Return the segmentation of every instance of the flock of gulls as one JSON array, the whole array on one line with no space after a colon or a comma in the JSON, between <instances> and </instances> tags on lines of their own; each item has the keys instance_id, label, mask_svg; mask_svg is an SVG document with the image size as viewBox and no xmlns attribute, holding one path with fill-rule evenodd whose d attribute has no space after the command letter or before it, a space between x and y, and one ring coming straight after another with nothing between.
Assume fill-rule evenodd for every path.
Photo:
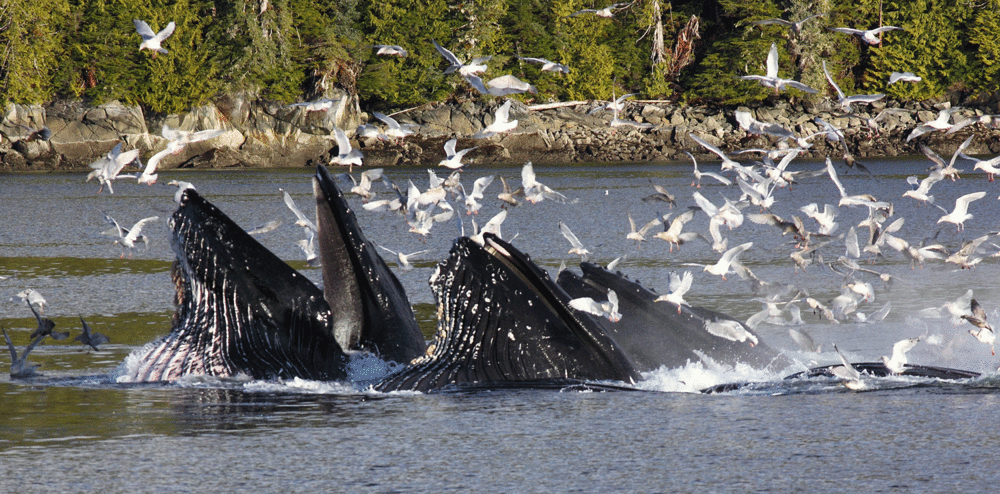
<instances>
[{"instance_id":1,"label":"flock of gulls","mask_svg":"<svg viewBox=\"0 0 1000 494\"><path fill-rule=\"evenodd\" d=\"M627 231L622 231L623 244L636 247L662 241L668 255L688 243L699 242L719 256L715 264L688 264L711 276L735 275L759 288L765 308L744 323L752 329L763 323L790 325L789 335L806 351L821 351L801 328L803 307L834 324L872 321L887 317L889 304L866 315L858 309L876 299L875 285L892 283L892 276L865 265L881 257L902 256L914 269L935 262L952 264L958 269L970 269L990 255L1000 256L1000 247L988 242L991 232L952 250L933 238L904 238L901 206L932 207L942 210L937 224L948 223L958 233L973 216L969 207L987 195L969 179L960 180L961 167L970 164L992 183L1000 158L976 159L963 153L976 136L971 133L946 161L927 145L919 146L930 162L925 176L908 177L909 189L900 198L877 197L863 191L848 191L840 181L837 167L829 156L820 170L795 169L795 158L818 137L840 146L844 168L859 173L869 173L863 164L854 159L841 130L817 117L820 132L803 137L777 124L756 121L749 113L737 111L733 116L745 133L763 136L772 148L725 151L708 142L709 137L690 134L689 138L721 161L721 173L701 171L695 156L690 153L692 179L690 201L658 185L642 200L677 210L638 222L629 214ZM477 239L486 231L499 236L509 208L550 200L572 205L576 200L540 182L530 161L522 167L518 187L514 177L499 177L501 190L490 189L496 177L483 175L468 188L462 183L463 157L476 147L458 150L456 137L444 143L445 157L438 165L450 171L445 179L428 169L428 186L422 190L411 180L401 188L382 168L354 172L365 160L342 129L334 129L337 151L329 164L350 167L340 177L369 214L398 214L413 235L425 237L441 223L454 224L459 235ZM740 259L755 242L730 246L729 240L747 219L754 224L775 226L774 232L791 239L788 256L795 269L828 269L840 275L840 295L822 302L794 285L759 279ZM182 131L163 126L162 134L169 144L142 165L138 150L122 151L120 144L92 165L87 181L95 179L113 195L113 182L129 177L149 186L157 182L156 164L169 153L176 153L191 143L219 136L222 130ZM801 214L782 217L773 212L779 189L791 187L805 177L820 179L826 176L839 195L838 204L807 204L796 208ZM18 356L8 336L14 378L33 375L36 367L26 361L29 352L48 336L59 340L67 335L53 331L53 321L41 316L46 303L39 292L29 289L18 295L36 316L39 325L26 349ZM433 45L447 62L446 74L457 73L483 94L509 95L517 78L484 82L477 76L485 71L489 56L464 62L434 40ZM970 292L933 310L974 326L968 333L993 351L995 335L984 310ZM994 124L996 115L950 122L954 109L943 109L937 119L917 127L906 139L910 141L932 133L952 134ZM106 213L114 243L122 247L122 256L133 255L138 243L149 243L143 232L159 217L143 218L127 229ZM278 191L306 237L298 242L310 266L319 263L315 250L316 225L284 190ZM384 127L365 124L355 134L400 142L419 129L376 112ZM778 76L777 48L771 45L765 75L742 76L778 91L793 88L814 93L819 90ZM670 272L668 287L655 303L675 304L679 313L695 280L695 272ZM571 307L616 321L620 317L617 294L610 290L602 301L584 297L571 301ZM843 114L855 116L858 109L881 99L884 95L845 95L823 66ZM903 372L907 353L927 335L907 338L896 343L883 361L892 374ZM174 22L155 34L145 22L134 21L143 40L140 48L166 54L161 44L174 31ZM485 138L515 129L518 121L509 119L510 99L497 108L493 123L472 137ZM957 198L950 210L935 203L931 188L945 180L973 190ZM832 371L852 390L865 388L865 376L857 371L834 344L843 365ZM566 253L586 261L591 252L563 221L556 228L571 247ZM757 340L739 324L704 328L708 332L735 341ZM877 45L880 33L901 28L885 26L871 30L829 28ZM428 253L429 249L408 253L385 246L378 247L396 257L399 270L411 270L410 259ZM501 211L480 227L475 220L484 202L495 196ZM84 331L76 340L97 350L108 338L92 331L82 319ZM566 66L540 58L523 58L553 72L568 73ZM407 50L395 45L376 45L378 55L407 57ZM685 231L685 226L701 213L709 219L708 231ZM755 24L783 24L794 31L821 14L795 22L772 18ZM842 208L867 212L865 219L854 225L843 221ZM613 111L616 120L630 93L595 109ZM615 4L603 9L574 12L609 17L626 4ZM333 102L325 100L296 104L312 111L326 111ZM703 185L718 190L721 201L713 201L700 192ZM249 231L261 235L281 226L278 220ZM888 83L920 80L911 73L898 73ZM177 197L193 184L173 180L170 184L178 187ZM131 165L138 165L139 174L121 173ZM471 217L471 232L466 230L464 217ZM877 131L877 117L868 122ZM606 266L613 270L621 257Z\"/></svg>"}]
</instances>

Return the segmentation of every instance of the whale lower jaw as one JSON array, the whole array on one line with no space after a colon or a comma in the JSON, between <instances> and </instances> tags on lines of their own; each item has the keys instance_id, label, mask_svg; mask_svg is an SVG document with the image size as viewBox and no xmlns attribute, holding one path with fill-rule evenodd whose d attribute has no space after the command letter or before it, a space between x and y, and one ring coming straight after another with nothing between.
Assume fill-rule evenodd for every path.
<instances>
[{"instance_id":1,"label":"whale lower jaw","mask_svg":"<svg viewBox=\"0 0 1000 494\"><path fill-rule=\"evenodd\" d=\"M529 383L566 379L636 382L639 377L628 358L587 314L577 315L567 305L570 298L522 253L496 237L486 234L485 247L466 237L458 239L451 250L449 258L439 264L430 282L437 301L439 321L437 333L426 354L410 367L376 385L377 390L412 390L425 391L458 386L482 386L491 383Z\"/></svg>"}]
</instances>

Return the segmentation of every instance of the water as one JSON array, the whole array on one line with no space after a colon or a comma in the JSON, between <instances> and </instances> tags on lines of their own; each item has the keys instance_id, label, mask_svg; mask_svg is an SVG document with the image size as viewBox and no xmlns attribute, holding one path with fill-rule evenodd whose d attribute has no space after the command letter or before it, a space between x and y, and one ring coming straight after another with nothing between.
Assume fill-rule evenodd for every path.
<instances>
[{"instance_id":1,"label":"water","mask_svg":"<svg viewBox=\"0 0 1000 494\"><path fill-rule=\"evenodd\" d=\"M30 355L44 376L25 381L0 376L0 472L5 490L58 491L356 490L361 491L657 491L690 492L913 490L932 492L991 491L999 477L991 460L1000 440L994 433L998 358L966 332L972 326L916 312L954 300L971 288L992 319L1000 319L996 261L989 257L971 271L938 261L914 268L894 250L864 267L896 277L889 287L873 275L857 274L876 288L875 300L858 308L867 315L891 301L892 310L884 322L835 325L816 317L803 305L804 328L823 348L819 354L800 351L782 325L764 324L757 328L762 340L800 362L780 373L702 363L647 374L639 392L509 390L435 394L367 392L348 383L226 381L194 378L174 385L116 385L108 378L133 350L167 332L173 312L166 219L172 211L174 187L120 183L112 197L78 174L0 175L0 320L21 350L35 321L13 294L31 286L45 295L58 330L79 334L79 316L113 340L96 353L68 340L45 342ZM727 282L682 263L713 263L719 256L698 240L673 251L655 238L638 248L626 239L629 212L640 225L670 207L641 201L657 182L678 196L678 212L693 204L689 165L577 165L536 168L539 180L579 201L570 205L547 202L510 209L503 235L553 274L563 260L575 264L555 223L565 221L602 264L626 255L617 268L648 287L664 292L669 271L691 269L697 274L687 301L745 319L761 309L748 284L731 275ZM320 271L309 267L294 242L304 236L277 192L283 186L307 212L311 199L310 170L170 172L160 178L187 180L238 223L249 227L279 218L284 225L257 239L315 281ZM840 176L849 194L868 192L894 203L896 216L907 220L899 235L912 243L931 236L954 252L963 242L997 229L999 187L976 174L934 185L935 202L951 210L956 196L985 189L988 196L969 207L974 217L960 233L950 224L938 228L939 209L901 198L907 175L924 172L925 160L869 161L876 178L856 173ZM987 372L984 378L955 384L903 377L874 380L870 392L852 393L832 380L778 382L786 372L838 362L830 344L835 343L854 361L878 360L899 338L934 335L910 351L909 362ZM427 278L457 232L455 224L438 224L426 240L409 234L401 218L391 213L367 213L353 197L365 233L376 243L407 252L430 248L432 252L412 260L414 271L398 272L427 335L434 330L434 313ZM730 246L754 241L743 261L763 280L793 283L824 302L839 294L842 277L817 264L796 273L788 257L791 242L774 227L747 222L727 234ZM825 175L777 192L774 213L788 218L809 202L837 204L837 191ZM149 215L161 218L148 228L149 248L127 255L105 234L104 212L127 226ZM718 397L693 393L712 384L745 380L771 383ZM714 202L739 196L738 190L704 180L701 193ZM468 170L463 182L491 173L519 182L519 166ZM402 187L408 178L425 188L424 169L394 169L387 172ZM838 234L865 218L866 210L840 207ZM488 200L476 220L480 225L500 210L496 200ZM821 249L828 262L844 253L842 240ZM707 217L699 212L685 230L707 232ZM821 170L822 162L796 161L791 168ZM499 192L499 181L486 190L489 199ZM986 255L998 249L986 242Z\"/></svg>"}]
</instances>

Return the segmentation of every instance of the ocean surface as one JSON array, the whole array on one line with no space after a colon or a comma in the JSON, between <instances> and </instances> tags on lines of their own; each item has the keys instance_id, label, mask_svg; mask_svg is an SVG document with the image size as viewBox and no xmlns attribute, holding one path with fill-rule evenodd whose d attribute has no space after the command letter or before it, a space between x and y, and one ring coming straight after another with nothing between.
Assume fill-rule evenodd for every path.
<instances>
[{"instance_id":1,"label":"ocean surface","mask_svg":"<svg viewBox=\"0 0 1000 494\"><path fill-rule=\"evenodd\" d=\"M919 266L885 245L882 257L863 252L859 267L887 276L846 268L835 261L846 253L843 236L853 225L864 246L869 229L856 226L869 215L865 207L840 207L834 237L810 241L823 255L802 271L789 258L797 242L774 226L751 223L724 232L730 247L753 241L741 259L763 281L795 286L777 305L786 311L755 329L763 342L784 352L796 363L785 370L762 370L703 361L647 373L634 391L513 390L437 393L376 393L350 382L281 381L271 382L190 378L174 384L121 384L114 377L132 352L170 331L174 306L167 219L174 210L172 179L184 180L247 229L278 219L280 227L255 238L316 283L321 272L307 264L296 242L306 237L282 199L281 187L311 216L311 169L255 171L166 171L154 187L119 181L112 196L81 174L0 174L0 322L21 352L36 322L16 293L31 287L49 302L44 312L71 338L45 341L30 354L41 375L28 379L9 379L6 351L0 363L0 490L7 492L256 492L260 491L467 492L635 491L640 492L843 492L852 491L995 492L998 480L1000 359L967 332L973 326L939 309L970 291L992 320L1000 320L995 234L980 245L981 261L971 269L933 259ZM674 248L653 237L638 246L627 238L630 214L640 226L660 214L686 212L696 190L716 204L741 197L739 189L706 179L695 189L689 163L659 165L603 164L534 167L540 181L570 197L570 204L549 201L510 208L501 232L554 276L562 263L579 270L556 223L564 221L591 252L590 261L605 264L621 256L616 269L651 289L665 293L670 271L695 274L686 301L746 320L764 308L752 283L730 274L725 281L686 263L713 264L720 255L699 239ZM971 204L964 230L938 221L940 208L903 197L909 175L927 176L926 159L865 160L873 175L836 166L848 195L867 193L894 204L892 220L906 218L896 235L912 243L941 243L948 252L1000 228L1000 186L973 172L934 185L935 203L950 211L959 195L986 190L986 197ZM427 279L460 231L456 221L436 224L427 238L412 234L402 215L362 210L360 197L350 196L365 233L373 242L398 252L431 251L412 258L413 271L397 271L427 336L434 332L435 314ZM839 363L834 343L854 362L880 360L899 339L923 338L908 354L909 362L983 372L982 378L951 382L909 377L866 378L867 390L852 392L831 378L783 380L786 375L811 367ZM853 313L838 325L825 320L800 301L803 329L821 346L818 352L804 350L790 338L786 303L798 294L828 303L840 293L848 275L872 285L875 295L855 310L868 316L890 303L886 319L861 324ZM810 203L837 205L841 197L827 174L819 174L775 191L774 213L786 219L797 214L813 230L817 224L798 209ZM105 213L127 227L144 217L159 217L143 230L149 245L126 253L109 234ZM479 215L466 215L457 203L467 233L500 211L500 179L489 186ZM470 191L473 179L490 174L520 184L520 166L466 169L461 178ZM112 340L95 352L71 340L81 331L80 317ZM386 175L405 189L408 179L424 190L429 179L426 169L386 169ZM708 396L697 391L718 384L747 381L759 383L738 391ZM644 200L656 183L676 195L676 205ZM698 211L684 230L708 234L708 216ZM824 162L799 160L789 170L823 171ZM357 369L378 365L370 359L358 358ZM717 163L700 163L702 171L720 171ZM390 197L381 183L374 186L378 197Z\"/></svg>"}]
</instances>

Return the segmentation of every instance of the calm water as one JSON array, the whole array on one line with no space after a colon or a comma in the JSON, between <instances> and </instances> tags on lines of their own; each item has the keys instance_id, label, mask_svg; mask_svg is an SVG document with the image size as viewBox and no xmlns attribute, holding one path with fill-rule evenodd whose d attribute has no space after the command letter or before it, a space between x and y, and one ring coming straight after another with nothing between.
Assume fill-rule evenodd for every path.
<instances>
[{"instance_id":1,"label":"calm water","mask_svg":"<svg viewBox=\"0 0 1000 494\"><path fill-rule=\"evenodd\" d=\"M370 393L346 383L290 382L241 382L195 379L172 385L117 385L110 377L132 351L168 331L173 310L166 219L173 210L174 187L119 182L112 197L79 174L0 175L0 319L20 351L36 323L14 294L30 286L44 294L58 329L79 334L79 316L113 340L96 353L70 341L47 341L30 354L43 376L16 381L0 374L0 483L5 491L256 491L260 490L455 491L582 491L607 490L694 492L905 490L933 492L994 491L999 476L993 460L1000 438L996 432L1000 359L966 332L971 326L917 312L954 300L971 288L992 319L1000 319L996 258L988 258L971 271L936 262L915 269L895 251L862 266L896 277L890 287L871 274L856 274L876 287L875 300L858 307L866 315L891 302L887 320L872 324L830 324L803 308L804 328L823 347L820 353L801 352L782 325L762 324L757 330L763 340L801 363L778 373L701 363L649 373L637 392L504 391L434 395ZM687 301L745 319L761 309L748 283L731 276L727 282L682 263L714 263L719 256L700 240L670 252L665 242L654 239L638 248L626 239L629 212L640 225L671 207L641 200L657 182L677 194L679 212L694 204L688 164L536 167L539 180L579 201L572 205L547 202L510 209L502 234L554 275L561 262L575 266L555 223L566 221L600 264L625 255L617 269L655 290L666 291L668 272L690 269L697 273ZM240 224L249 227L280 219L282 227L256 238L309 277L319 282L319 270L307 266L295 242L304 236L277 190L284 187L307 212L311 199L310 170L166 172L160 180L185 179ZM936 203L950 210L957 196L985 189L987 197L972 204L965 231L935 225L941 210L902 197L906 176L924 172L924 160L869 162L877 177L840 175L849 194L868 192L895 204L895 217L907 218L899 235L912 243L934 236L951 250L1000 226L1000 187L978 174L933 186ZM909 378L878 379L870 392L852 393L832 381L777 382L783 375L811 366L838 362L830 344L837 343L853 361L871 361L890 353L893 341L921 335L933 336L910 351L909 362L982 371L988 376L971 382L945 383ZM398 273L428 335L435 325L427 279L457 233L456 223L438 224L426 240L409 233L400 215L360 211L360 199L352 198L367 236L378 244L406 252L433 249L414 261L415 270ZM754 241L742 259L762 280L792 283L825 302L837 295L844 278L822 265L796 272L790 262L791 240L775 228L747 222L727 234L730 246ZM810 202L835 204L840 197L825 174L776 193L775 213L788 218ZM127 226L147 216L160 216L147 230L149 247L128 257L106 234L105 212ZM769 381L770 385L720 396L703 396L693 391L719 383L744 380ZM738 189L705 182L700 192L713 202L740 197ZM487 202L475 220L481 224L498 212L499 179L487 189ZM409 177L423 189L428 179L424 169L389 170L388 175L403 187ZM867 210L840 207L838 235L867 217ZM468 170L463 182L491 173L519 183L519 167ZM842 240L821 249L828 262L844 253ZM707 217L699 212L685 230L707 232ZM821 169L823 163L800 161L792 169ZM998 250L987 241L985 254Z\"/></svg>"}]
</instances>

